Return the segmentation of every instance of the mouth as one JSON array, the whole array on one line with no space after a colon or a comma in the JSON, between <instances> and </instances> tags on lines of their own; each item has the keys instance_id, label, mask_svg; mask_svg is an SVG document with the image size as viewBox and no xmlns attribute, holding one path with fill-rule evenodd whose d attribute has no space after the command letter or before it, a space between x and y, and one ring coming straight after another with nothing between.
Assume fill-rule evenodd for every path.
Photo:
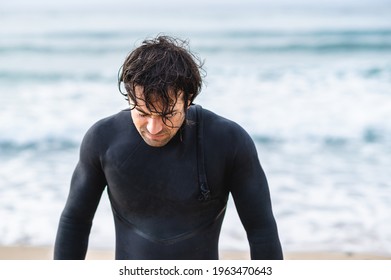
<instances>
[{"instance_id":1,"label":"mouth","mask_svg":"<svg viewBox=\"0 0 391 280\"><path fill-rule=\"evenodd\" d=\"M167 135L168 134L162 134L152 135L146 132L144 132L143 134L142 132L142 137L147 144L154 147L160 147L164 146L168 143L170 139Z\"/></svg>"},{"instance_id":2,"label":"mouth","mask_svg":"<svg viewBox=\"0 0 391 280\"><path fill-rule=\"evenodd\" d=\"M144 137L145 137L153 141L158 141L167 137L167 134L166 133L152 134L151 134L147 131L143 131Z\"/></svg>"},{"instance_id":3,"label":"mouth","mask_svg":"<svg viewBox=\"0 0 391 280\"><path fill-rule=\"evenodd\" d=\"M140 128L139 133L140 135L147 144L154 147L161 147L165 145L170 141L172 136L171 135L170 131L164 129L158 133L156 134L152 134L145 128Z\"/></svg>"},{"instance_id":4,"label":"mouth","mask_svg":"<svg viewBox=\"0 0 391 280\"><path fill-rule=\"evenodd\" d=\"M163 134L159 135L150 135L150 133L147 137L151 140L156 141L158 141L164 138L165 138Z\"/></svg>"}]
</instances>

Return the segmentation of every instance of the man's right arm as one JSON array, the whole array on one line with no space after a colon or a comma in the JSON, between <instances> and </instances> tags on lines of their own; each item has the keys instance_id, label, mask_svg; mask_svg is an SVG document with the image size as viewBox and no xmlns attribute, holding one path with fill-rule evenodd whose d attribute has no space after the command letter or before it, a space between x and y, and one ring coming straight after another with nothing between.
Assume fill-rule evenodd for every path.
<instances>
[{"instance_id":1,"label":"man's right arm","mask_svg":"<svg viewBox=\"0 0 391 280\"><path fill-rule=\"evenodd\" d=\"M66 204L61 216L56 238L54 252L54 259L84 259L87 251L88 241L94 215L100 200L103 191L107 183L100 163L100 155L102 150L102 144L95 140L100 138L94 129L90 129L84 138L80 150L80 158L72 177L70 190Z\"/></svg>"}]
</instances>

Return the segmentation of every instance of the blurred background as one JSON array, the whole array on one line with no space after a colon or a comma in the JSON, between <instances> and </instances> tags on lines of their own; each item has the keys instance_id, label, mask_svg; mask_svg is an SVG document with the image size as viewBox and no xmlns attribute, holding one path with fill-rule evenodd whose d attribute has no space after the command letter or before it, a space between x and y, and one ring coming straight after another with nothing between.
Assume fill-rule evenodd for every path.
<instances>
[{"instance_id":1,"label":"blurred background","mask_svg":"<svg viewBox=\"0 0 391 280\"><path fill-rule=\"evenodd\" d=\"M0 245L53 246L59 217L67 196L71 174L77 161L80 142L85 132L94 122L128 106L117 90L117 72L126 55L146 38L166 34L189 40L191 49L204 59L207 73L205 85L197 103L239 123L250 133L256 144L260 159L269 181L275 215L285 252L312 251L368 252L391 255L391 1L382 0L344 1L327 0L275 1L244 0L238 1L183 1L175 0L157 1L93 0L76 1L14 0L0 3ZM105 194L94 223L90 244L91 248L110 249L114 248L114 230L109 203ZM231 201L221 235L221 250L240 251L248 250L246 237Z\"/></svg>"}]
</instances>

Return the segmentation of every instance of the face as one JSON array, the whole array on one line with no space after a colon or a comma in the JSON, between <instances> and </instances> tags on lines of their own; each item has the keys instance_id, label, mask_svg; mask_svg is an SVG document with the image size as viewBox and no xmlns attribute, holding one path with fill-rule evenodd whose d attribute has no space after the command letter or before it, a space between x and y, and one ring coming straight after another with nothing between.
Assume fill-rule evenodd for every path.
<instances>
[{"instance_id":1,"label":"face","mask_svg":"<svg viewBox=\"0 0 391 280\"><path fill-rule=\"evenodd\" d=\"M176 134L182 125L185 119L184 104L182 96L180 94L177 101L172 107L169 114L164 121L158 109L162 108L158 101L153 104L157 112L150 112L147 108L145 103L143 100L143 86L135 86L135 94L138 99L137 106L131 110L131 114L134 124L140 135L147 144L154 147L161 147L167 144Z\"/></svg>"}]
</instances>

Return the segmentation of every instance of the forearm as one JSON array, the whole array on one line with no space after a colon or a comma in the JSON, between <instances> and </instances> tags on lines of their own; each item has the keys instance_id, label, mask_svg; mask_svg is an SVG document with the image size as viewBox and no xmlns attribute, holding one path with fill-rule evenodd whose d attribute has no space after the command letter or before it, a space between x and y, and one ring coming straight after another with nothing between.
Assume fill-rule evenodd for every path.
<instances>
[{"instance_id":1,"label":"forearm","mask_svg":"<svg viewBox=\"0 0 391 280\"><path fill-rule=\"evenodd\" d=\"M87 168L81 164L79 164L74 173L71 184L71 189L63 212L60 219L56 238L54 254L54 259L84 259L85 257L88 245L88 241L94 215L100 199L105 184L105 180L98 180L101 176L96 175Z\"/></svg>"},{"instance_id":2,"label":"forearm","mask_svg":"<svg viewBox=\"0 0 391 280\"><path fill-rule=\"evenodd\" d=\"M233 192L233 195L235 203L239 216L246 231L251 251L251 259L282 259L283 257L277 226L272 210L270 198L267 188L267 184L266 184L258 190L248 191L243 186L242 191L237 192ZM255 182L252 186L256 186Z\"/></svg>"},{"instance_id":3,"label":"forearm","mask_svg":"<svg viewBox=\"0 0 391 280\"><path fill-rule=\"evenodd\" d=\"M259 162L254 144L243 145L245 149L237 153L235 168L233 170L231 180L232 184L231 190L237 210L247 234L251 252L251 259L282 259L283 255L278 233L277 225L273 213L270 192L266 176Z\"/></svg>"},{"instance_id":4,"label":"forearm","mask_svg":"<svg viewBox=\"0 0 391 280\"><path fill-rule=\"evenodd\" d=\"M88 245L88 241L91 227L91 223L87 222L79 222L72 219L63 214L60 219L59 225L56 238L54 250L54 260L80 260L85 259L86 254Z\"/></svg>"},{"instance_id":5,"label":"forearm","mask_svg":"<svg viewBox=\"0 0 391 280\"><path fill-rule=\"evenodd\" d=\"M263 231L260 233L255 231L248 233L248 237L250 248L251 260L283 260L283 254L281 244L278 236L277 229L267 231Z\"/></svg>"},{"instance_id":6,"label":"forearm","mask_svg":"<svg viewBox=\"0 0 391 280\"><path fill-rule=\"evenodd\" d=\"M86 255L88 245L88 241L93 219L103 191L107 184L101 161L101 155L106 150L99 131L99 126L95 124L86 134L81 144L79 161L72 176L70 190L65 207L62 213L59 224L55 243L54 254L54 259L84 259Z\"/></svg>"}]
</instances>

